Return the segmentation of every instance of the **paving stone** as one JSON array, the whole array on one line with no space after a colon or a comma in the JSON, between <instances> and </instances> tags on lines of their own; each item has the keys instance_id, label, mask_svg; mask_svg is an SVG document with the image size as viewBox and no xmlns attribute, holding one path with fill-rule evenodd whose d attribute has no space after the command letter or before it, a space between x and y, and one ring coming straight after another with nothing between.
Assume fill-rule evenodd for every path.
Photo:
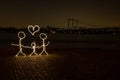
<instances>
[{"instance_id":1,"label":"paving stone","mask_svg":"<svg viewBox=\"0 0 120 80\"><path fill-rule=\"evenodd\" d=\"M48 80L48 75L47 68L48 66L46 65L46 61L43 59L39 57L6 57L8 58L4 57L6 58L1 58L0 61L0 73L1 77L0 75L0 80Z\"/></svg>"}]
</instances>

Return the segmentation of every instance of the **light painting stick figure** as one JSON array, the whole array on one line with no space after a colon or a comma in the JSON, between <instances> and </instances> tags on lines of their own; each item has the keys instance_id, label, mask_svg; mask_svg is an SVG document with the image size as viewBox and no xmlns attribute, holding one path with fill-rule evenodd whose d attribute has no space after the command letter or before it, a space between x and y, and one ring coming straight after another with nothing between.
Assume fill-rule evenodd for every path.
<instances>
[{"instance_id":1,"label":"light painting stick figure","mask_svg":"<svg viewBox=\"0 0 120 80\"><path fill-rule=\"evenodd\" d=\"M33 42L32 41L31 46L33 50L33 52L28 56L34 55L32 54L39 55L36 53L36 49L37 47L35 42Z\"/></svg>"},{"instance_id":2,"label":"light painting stick figure","mask_svg":"<svg viewBox=\"0 0 120 80\"><path fill-rule=\"evenodd\" d=\"M39 35L42 40L43 43L41 47L43 48L41 53L39 55L43 54L45 52L47 56L48 54L46 51L46 46L48 46L50 42L48 42L45 46L45 40L47 39L47 35L44 33L42 33Z\"/></svg>"},{"instance_id":3,"label":"light painting stick figure","mask_svg":"<svg viewBox=\"0 0 120 80\"><path fill-rule=\"evenodd\" d=\"M16 57L20 54L24 55L25 57L26 55L27 54L23 53L22 48L22 43L21 42L26 36L24 32L20 31L19 33L18 31L19 43L20 44L10 44L14 46L19 46L19 51L16 55ZM24 37L20 37L20 34L24 35L22 36Z\"/></svg>"},{"instance_id":4,"label":"light painting stick figure","mask_svg":"<svg viewBox=\"0 0 120 80\"><path fill-rule=\"evenodd\" d=\"M24 46L22 47L33 49L33 52L28 56L32 56L33 54L38 55L36 52L36 48L40 48L39 47L38 45L37 47L35 42L33 42L32 41L31 46Z\"/></svg>"}]
</instances>

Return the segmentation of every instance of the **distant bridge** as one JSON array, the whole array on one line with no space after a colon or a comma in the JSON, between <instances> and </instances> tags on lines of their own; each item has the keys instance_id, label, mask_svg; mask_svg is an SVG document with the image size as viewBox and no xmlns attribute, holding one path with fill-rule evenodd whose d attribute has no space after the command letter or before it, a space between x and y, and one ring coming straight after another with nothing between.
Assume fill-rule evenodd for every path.
<instances>
[{"instance_id":1,"label":"distant bridge","mask_svg":"<svg viewBox=\"0 0 120 80\"><path fill-rule=\"evenodd\" d=\"M105 28L102 26L94 25L81 22L79 22L80 26L79 24L78 26L78 19L70 18L68 18L67 23L68 24L67 28L69 29L73 29L82 27L87 28Z\"/></svg>"}]
</instances>

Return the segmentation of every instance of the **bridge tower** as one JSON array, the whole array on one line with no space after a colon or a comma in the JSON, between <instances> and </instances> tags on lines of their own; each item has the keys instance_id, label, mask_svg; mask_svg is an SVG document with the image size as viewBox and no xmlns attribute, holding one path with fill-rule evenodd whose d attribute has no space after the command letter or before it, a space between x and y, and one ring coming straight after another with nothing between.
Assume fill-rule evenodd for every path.
<instances>
[{"instance_id":1,"label":"bridge tower","mask_svg":"<svg viewBox=\"0 0 120 80\"><path fill-rule=\"evenodd\" d=\"M68 18L68 23L67 21L68 26L68 30L69 29L77 28L78 26L78 20L73 18Z\"/></svg>"}]
</instances>

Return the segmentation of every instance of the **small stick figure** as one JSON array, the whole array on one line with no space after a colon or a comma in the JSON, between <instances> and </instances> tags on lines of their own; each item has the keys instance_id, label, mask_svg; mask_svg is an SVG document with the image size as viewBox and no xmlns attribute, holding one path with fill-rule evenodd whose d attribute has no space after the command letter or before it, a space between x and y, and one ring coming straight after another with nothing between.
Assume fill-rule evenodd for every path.
<instances>
[{"instance_id":1,"label":"small stick figure","mask_svg":"<svg viewBox=\"0 0 120 80\"><path fill-rule=\"evenodd\" d=\"M37 47L35 42L33 42L32 41L31 46L24 46L22 47L33 49L33 52L28 56L32 56L33 54L38 55L36 52L36 48L40 48L38 45Z\"/></svg>"},{"instance_id":2,"label":"small stick figure","mask_svg":"<svg viewBox=\"0 0 120 80\"><path fill-rule=\"evenodd\" d=\"M46 51L46 46L48 46L50 42L48 42L45 46L45 40L47 39L47 35L45 33L41 33L39 36L42 40L43 43L41 47L40 45L40 49L42 46L42 51L39 55L43 54L45 52L47 56L48 54Z\"/></svg>"},{"instance_id":3,"label":"small stick figure","mask_svg":"<svg viewBox=\"0 0 120 80\"><path fill-rule=\"evenodd\" d=\"M27 55L24 53L23 54L22 46L23 46L21 42L26 36L24 32L20 31L19 33L18 31L19 43L20 44L15 44L11 43L11 45L15 46L19 46L19 51L16 55L16 57L21 54L25 56ZM23 37L22 37L19 35L23 35Z\"/></svg>"}]
</instances>

